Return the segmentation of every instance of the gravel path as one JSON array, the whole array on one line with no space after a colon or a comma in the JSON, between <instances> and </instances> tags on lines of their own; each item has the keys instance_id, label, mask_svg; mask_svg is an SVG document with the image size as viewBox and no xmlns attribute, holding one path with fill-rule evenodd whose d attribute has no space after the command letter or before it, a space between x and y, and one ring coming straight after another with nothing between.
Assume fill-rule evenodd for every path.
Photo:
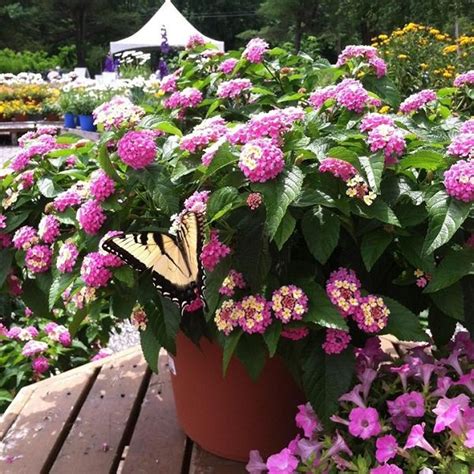
<instances>
[{"instance_id":1,"label":"gravel path","mask_svg":"<svg viewBox=\"0 0 474 474\"><path fill-rule=\"evenodd\" d=\"M14 156L19 148L20 147L12 146L0 146L0 164L1 164L5 161Z\"/></svg>"}]
</instances>

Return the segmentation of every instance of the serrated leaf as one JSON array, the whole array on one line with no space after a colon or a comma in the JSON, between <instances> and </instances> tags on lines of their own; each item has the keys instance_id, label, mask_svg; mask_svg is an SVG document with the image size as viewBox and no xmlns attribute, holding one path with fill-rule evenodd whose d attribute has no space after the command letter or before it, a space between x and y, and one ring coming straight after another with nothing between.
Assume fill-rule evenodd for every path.
<instances>
[{"instance_id":1,"label":"serrated leaf","mask_svg":"<svg viewBox=\"0 0 474 474\"><path fill-rule=\"evenodd\" d=\"M458 282L450 286L429 295L437 307L445 314L457 320L462 321L464 320L464 296L462 286L460 282Z\"/></svg>"},{"instance_id":2,"label":"serrated leaf","mask_svg":"<svg viewBox=\"0 0 474 474\"><path fill-rule=\"evenodd\" d=\"M243 334L242 330L234 330L230 335L225 338L223 354L223 375L225 376L227 372L228 367L232 357L236 349L240 339Z\"/></svg>"},{"instance_id":3,"label":"serrated leaf","mask_svg":"<svg viewBox=\"0 0 474 474\"><path fill-rule=\"evenodd\" d=\"M303 385L305 393L314 409L324 425L328 425L330 416L334 414L339 407L338 399L343 394L349 390L352 381L355 364L355 359L352 348L348 348L340 354L332 355L326 355L320 344L314 344L311 351L305 358L303 365Z\"/></svg>"},{"instance_id":4,"label":"serrated leaf","mask_svg":"<svg viewBox=\"0 0 474 474\"><path fill-rule=\"evenodd\" d=\"M428 341L429 339L422 327L418 316L397 301L385 296L381 296L390 311L388 318L388 323L386 327L382 332L385 334L389 334L393 335L402 341Z\"/></svg>"},{"instance_id":5,"label":"serrated leaf","mask_svg":"<svg viewBox=\"0 0 474 474\"><path fill-rule=\"evenodd\" d=\"M460 250L450 250L432 274L432 278L428 285L424 290L424 293L433 293L452 285L468 274L474 274L474 249L470 248L464 248Z\"/></svg>"},{"instance_id":6,"label":"serrated leaf","mask_svg":"<svg viewBox=\"0 0 474 474\"><path fill-rule=\"evenodd\" d=\"M445 168L447 164L446 158L440 153L434 151L426 150L420 150L411 154L404 158L400 162L400 166L403 170L411 168L419 168L434 171Z\"/></svg>"},{"instance_id":7,"label":"serrated leaf","mask_svg":"<svg viewBox=\"0 0 474 474\"><path fill-rule=\"evenodd\" d=\"M72 284L76 277L75 273L67 273L65 274L61 274L56 277L53 281L50 287L49 292L49 296L48 300L49 308L51 311L58 300L67 288Z\"/></svg>"},{"instance_id":8,"label":"serrated leaf","mask_svg":"<svg viewBox=\"0 0 474 474\"><path fill-rule=\"evenodd\" d=\"M391 225L400 226L400 223L396 215L390 207L378 196L373 203L369 206L364 203L359 201L355 202L353 201L351 202L352 208L356 214L366 218L372 218Z\"/></svg>"},{"instance_id":9,"label":"serrated leaf","mask_svg":"<svg viewBox=\"0 0 474 474\"><path fill-rule=\"evenodd\" d=\"M364 264L369 272L373 266L393 240L393 235L386 232L382 229L378 229L368 233L363 236L361 244L361 253Z\"/></svg>"},{"instance_id":10,"label":"serrated leaf","mask_svg":"<svg viewBox=\"0 0 474 474\"><path fill-rule=\"evenodd\" d=\"M471 207L470 203L465 203L452 198L442 189L432 196L427 202L427 208L429 216L429 223L426 237L423 248L424 255L429 254L449 241L465 220L469 214Z\"/></svg>"},{"instance_id":11,"label":"serrated leaf","mask_svg":"<svg viewBox=\"0 0 474 474\"><path fill-rule=\"evenodd\" d=\"M239 193L237 189L231 186L226 186L213 192L209 198L207 205L207 212L208 222L210 223L222 217L233 208L234 204L239 198Z\"/></svg>"},{"instance_id":12,"label":"serrated leaf","mask_svg":"<svg viewBox=\"0 0 474 474\"><path fill-rule=\"evenodd\" d=\"M121 266L123 267L116 268L113 272L113 274L114 278L115 278L123 283L127 286L131 288L135 285L135 276L134 272L130 267L126 266Z\"/></svg>"},{"instance_id":13,"label":"serrated leaf","mask_svg":"<svg viewBox=\"0 0 474 474\"><path fill-rule=\"evenodd\" d=\"M369 186L377 195L380 191L380 185L385 165L385 158L383 153L378 153L369 157L365 156L359 156L358 158L367 178Z\"/></svg>"},{"instance_id":14,"label":"serrated leaf","mask_svg":"<svg viewBox=\"0 0 474 474\"><path fill-rule=\"evenodd\" d=\"M296 219L288 211L282 220L278 229L274 237L274 241L280 251L286 242L292 235L296 225Z\"/></svg>"},{"instance_id":15,"label":"serrated leaf","mask_svg":"<svg viewBox=\"0 0 474 474\"><path fill-rule=\"evenodd\" d=\"M338 217L330 211L322 207L315 207L304 215L302 222L302 229L305 240L311 253L321 264L325 264L335 249L339 240L340 230L340 221Z\"/></svg>"},{"instance_id":16,"label":"serrated leaf","mask_svg":"<svg viewBox=\"0 0 474 474\"><path fill-rule=\"evenodd\" d=\"M267 211L266 226L269 239L272 240L277 231L289 205L298 198L301 192L304 176L300 168L295 165L289 169L285 169L277 179L261 184L255 185L255 189L263 194L265 206Z\"/></svg>"}]
</instances>

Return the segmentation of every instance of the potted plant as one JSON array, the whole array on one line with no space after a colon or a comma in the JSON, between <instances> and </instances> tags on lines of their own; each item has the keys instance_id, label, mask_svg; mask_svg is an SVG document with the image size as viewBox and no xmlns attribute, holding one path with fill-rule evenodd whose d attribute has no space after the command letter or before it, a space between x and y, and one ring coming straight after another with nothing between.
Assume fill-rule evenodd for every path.
<instances>
[{"instance_id":1,"label":"potted plant","mask_svg":"<svg viewBox=\"0 0 474 474\"><path fill-rule=\"evenodd\" d=\"M64 124L65 128L69 128L72 129L76 128L75 114L73 107L73 91L69 89L63 88L60 93L58 101L59 107L62 112L64 116Z\"/></svg>"},{"instance_id":2,"label":"potted plant","mask_svg":"<svg viewBox=\"0 0 474 474\"><path fill-rule=\"evenodd\" d=\"M242 53L220 53L197 41L179 59L180 68L162 80L157 106L152 115L120 95L93 111L102 138L95 147L84 149L82 142L58 150L48 146L17 157L11 162L14 184L7 190L1 181L7 225L17 251L7 249L14 274L25 280L22 299L42 316L52 308L72 318L71 334L103 313L118 319L130 317L140 330L144 355L155 371L161 346L169 351L179 419L192 438L212 452L243 460L249 449L262 447L265 455L282 447L271 421L280 395L278 424L288 439L292 436L292 411L302 392L325 424L338 407L337 398L349 389L354 377L354 347L362 347L373 334L391 334L402 340L428 341L427 326L439 347L448 342L459 320L472 331L472 311L468 311L472 285L472 162L467 160L472 123L452 109L451 95L457 90L423 91L402 101L393 83L385 77L386 67L373 47L348 47L334 67L324 60L292 55L255 38ZM204 290L198 270L188 282L195 293L183 312L154 288L149 273L135 272L115 256L104 252L104 242L115 237L124 258L134 263L116 232L146 233L137 241L145 246L150 232L161 233L169 229L185 233L180 220L191 216L205 223L194 246L187 248L188 261L200 262L207 277ZM39 216L37 201L20 199L19 176L34 170L36 182L26 191L39 197L46 213ZM151 250L138 247L134 265L140 269L155 264L139 256ZM169 275L167 293L175 297L173 278ZM242 388L244 377L248 397L226 385ZM74 297L82 306L69 304ZM25 272L17 265L25 260ZM297 382L289 383L288 372Z\"/></svg>"}]
</instances>

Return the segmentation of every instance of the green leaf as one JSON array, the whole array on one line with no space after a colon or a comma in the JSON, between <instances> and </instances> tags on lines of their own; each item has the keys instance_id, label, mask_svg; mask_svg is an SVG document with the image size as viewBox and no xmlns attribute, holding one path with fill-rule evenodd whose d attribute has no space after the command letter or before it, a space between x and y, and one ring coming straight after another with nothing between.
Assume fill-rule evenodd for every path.
<instances>
[{"instance_id":1,"label":"green leaf","mask_svg":"<svg viewBox=\"0 0 474 474\"><path fill-rule=\"evenodd\" d=\"M230 362L233 355L235 351L240 339L243 334L242 330L234 330L230 335L225 338L223 356L223 374L225 377Z\"/></svg>"},{"instance_id":2,"label":"green leaf","mask_svg":"<svg viewBox=\"0 0 474 474\"><path fill-rule=\"evenodd\" d=\"M398 240L399 247L403 256L405 257L409 264L416 268L428 273L432 273L435 269L434 255L422 255L423 240L423 236L419 235L418 236L404 237L400 237Z\"/></svg>"},{"instance_id":3,"label":"green leaf","mask_svg":"<svg viewBox=\"0 0 474 474\"><path fill-rule=\"evenodd\" d=\"M393 235L386 232L382 229L378 229L368 233L363 236L361 244L361 253L364 264L369 272L373 266L393 240Z\"/></svg>"},{"instance_id":4,"label":"green leaf","mask_svg":"<svg viewBox=\"0 0 474 474\"><path fill-rule=\"evenodd\" d=\"M308 297L308 312L304 317L304 321L315 323L326 328L348 330L346 322L334 305L332 304L323 288L312 280L302 280L295 283L300 286Z\"/></svg>"},{"instance_id":5,"label":"green leaf","mask_svg":"<svg viewBox=\"0 0 474 474\"><path fill-rule=\"evenodd\" d=\"M161 307L160 315L162 316L164 324L165 334L158 334L162 344L168 352L175 353L176 351L175 343L178 332L181 319L181 313L179 308L176 303L173 302L169 299L160 295Z\"/></svg>"},{"instance_id":6,"label":"green leaf","mask_svg":"<svg viewBox=\"0 0 474 474\"><path fill-rule=\"evenodd\" d=\"M451 339L454 334L456 327L457 321L447 316L441 312L436 306L432 306L429 308L428 319L429 328L432 334L435 343L437 348L441 348L450 342Z\"/></svg>"},{"instance_id":7,"label":"green leaf","mask_svg":"<svg viewBox=\"0 0 474 474\"><path fill-rule=\"evenodd\" d=\"M401 169L405 170L411 168L419 168L434 171L445 168L447 163L446 158L440 153L433 151L425 150L421 150L413 153L404 158L400 161L400 165Z\"/></svg>"},{"instance_id":8,"label":"green leaf","mask_svg":"<svg viewBox=\"0 0 474 474\"><path fill-rule=\"evenodd\" d=\"M98 159L97 157L99 165L108 176L116 181L121 181L121 180L115 168L110 159L109 153L106 144L99 146Z\"/></svg>"},{"instance_id":9,"label":"green leaf","mask_svg":"<svg viewBox=\"0 0 474 474\"><path fill-rule=\"evenodd\" d=\"M303 362L303 385L305 393L313 407L325 426L328 425L330 416L334 414L339 408L339 404L338 400L340 396L349 390L352 381L355 363L353 351L351 347L348 348L340 354L334 355L327 355L323 350L320 343L312 345L312 349Z\"/></svg>"},{"instance_id":10,"label":"green leaf","mask_svg":"<svg viewBox=\"0 0 474 474\"><path fill-rule=\"evenodd\" d=\"M165 176L161 176L157 179L156 179L151 189L153 189L153 200L157 207L170 216L173 214L178 213L180 208L179 205L179 197L176 191L176 188L170 180Z\"/></svg>"},{"instance_id":11,"label":"green leaf","mask_svg":"<svg viewBox=\"0 0 474 474\"><path fill-rule=\"evenodd\" d=\"M24 281L22 288L23 289L22 298L26 305L30 308L37 317L49 317L50 315L47 295L40 289L36 281L31 279L28 279Z\"/></svg>"},{"instance_id":12,"label":"green leaf","mask_svg":"<svg viewBox=\"0 0 474 474\"><path fill-rule=\"evenodd\" d=\"M396 215L390 207L378 196L373 203L369 206L364 203L360 201L351 201L352 208L357 215L367 218L377 219L378 220L385 223L397 226L400 226L400 223Z\"/></svg>"},{"instance_id":13,"label":"green leaf","mask_svg":"<svg viewBox=\"0 0 474 474\"><path fill-rule=\"evenodd\" d=\"M155 129L157 129L169 134L175 135L181 137L183 136L181 130L171 123L166 121L157 124L152 127Z\"/></svg>"},{"instance_id":14,"label":"green leaf","mask_svg":"<svg viewBox=\"0 0 474 474\"><path fill-rule=\"evenodd\" d=\"M267 329L263 335L263 337L268 349L270 357L274 356L276 352L282 329L282 325L280 321L276 321Z\"/></svg>"},{"instance_id":15,"label":"green leaf","mask_svg":"<svg viewBox=\"0 0 474 474\"><path fill-rule=\"evenodd\" d=\"M282 249L284 245L291 236L292 235L296 225L296 219L292 216L289 210L285 215L274 237L274 241L277 246L278 250Z\"/></svg>"},{"instance_id":16,"label":"green leaf","mask_svg":"<svg viewBox=\"0 0 474 474\"><path fill-rule=\"evenodd\" d=\"M368 183L370 187L377 195L380 191L380 185L385 165L385 158L383 153L378 153L369 157L365 156L359 156L358 158L361 165L364 170L367 177Z\"/></svg>"},{"instance_id":17,"label":"green leaf","mask_svg":"<svg viewBox=\"0 0 474 474\"><path fill-rule=\"evenodd\" d=\"M423 254L429 254L449 241L465 220L469 214L471 207L470 203L465 203L452 198L442 189L432 196L427 202L427 207L430 219L426 237L423 248Z\"/></svg>"},{"instance_id":18,"label":"green leaf","mask_svg":"<svg viewBox=\"0 0 474 474\"><path fill-rule=\"evenodd\" d=\"M8 215L7 223L7 227L1 231L5 233L9 233L17 229L23 222L27 220L31 212L27 211L12 215Z\"/></svg>"},{"instance_id":19,"label":"green leaf","mask_svg":"<svg viewBox=\"0 0 474 474\"><path fill-rule=\"evenodd\" d=\"M129 267L127 266L121 266L123 267L116 268L113 272L113 276L119 281L123 283L130 288L134 286L135 284L135 274L133 270Z\"/></svg>"},{"instance_id":20,"label":"green leaf","mask_svg":"<svg viewBox=\"0 0 474 474\"><path fill-rule=\"evenodd\" d=\"M245 367L252 380L256 381L264 367L266 359L266 352L263 343L256 343L255 338L249 335L245 334L240 339L236 351L236 355Z\"/></svg>"},{"instance_id":21,"label":"green leaf","mask_svg":"<svg viewBox=\"0 0 474 474\"><path fill-rule=\"evenodd\" d=\"M13 397L11 393L6 390L2 389L0 389L0 401L4 401L9 402L13 400Z\"/></svg>"},{"instance_id":22,"label":"green leaf","mask_svg":"<svg viewBox=\"0 0 474 474\"><path fill-rule=\"evenodd\" d=\"M159 340L159 328L157 314L153 315L148 315L148 322L145 330L140 331L140 341L144 357L150 368L154 373L158 373L159 367L158 368L159 354L161 347Z\"/></svg>"},{"instance_id":23,"label":"green leaf","mask_svg":"<svg viewBox=\"0 0 474 474\"><path fill-rule=\"evenodd\" d=\"M3 249L0 253L0 287L3 285L7 277L10 272L12 265L14 256L14 252L9 249Z\"/></svg>"},{"instance_id":24,"label":"green leaf","mask_svg":"<svg viewBox=\"0 0 474 474\"><path fill-rule=\"evenodd\" d=\"M304 176L300 168L296 165L291 168L283 171L277 179L261 184L255 185L255 189L263 194L265 206L267 211L266 228L269 237L271 241L275 235L286 212L289 205L298 198L301 192Z\"/></svg>"},{"instance_id":25,"label":"green leaf","mask_svg":"<svg viewBox=\"0 0 474 474\"><path fill-rule=\"evenodd\" d=\"M239 200L239 193L237 189L231 186L227 186L217 190L210 195L207 205L207 212L208 222L210 223L222 217L233 208L234 204Z\"/></svg>"},{"instance_id":26,"label":"green leaf","mask_svg":"<svg viewBox=\"0 0 474 474\"><path fill-rule=\"evenodd\" d=\"M49 297L48 301L49 305L49 310L52 310L54 306L58 300L67 288L72 284L76 277L75 273L66 273L64 274L59 274L53 281L49 290Z\"/></svg>"},{"instance_id":27,"label":"green leaf","mask_svg":"<svg viewBox=\"0 0 474 474\"><path fill-rule=\"evenodd\" d=\"M202 183L207 179L216 173L224 168L229 167L234 164L238 161L238 157L231 152L228 144L224 143L218 150L216 154L211 162L208 167L201 167L204 173L200 183Z\"/></svg>"},{"instance_id":28,"label":"green leaf","mask_svg":"<svg viewBox=\"0 0 474 474\"><path fill-rule=\"evenodd\" d=\"M56 189L55 185L52 179L47 177L42 177L37 181L37 185L40 192L44 197L49 198L53 198L57 196L61 191L61 190Z\"/></svg>"},{"instance_id":29,"label":"green leaf","mask_svg":"<svg viewBox=\"0 0 474 474\"><path fill-rule=\"evenodd\" d=\"M457 320L462 321L464 320L464 296L462 286L460 282L456 282L456 283L446 288L430 294L431 298L437 307L445 314Z\"/></svg>"},{"instance_id":30,"label":"green leaf","mask_svg":"<svg viewBox=\"0 0 474 474\"><path fill-rule=\"evenodd\" d=\"M78 310L75 314L68 328L70 332L72 337L74 338L81 324L86 318L88 315L88 309L89 308L85 307L83 308Z\"/></svg>"},{"instance_id":31,"label":"green leaf","mask_svg":"<svg viewBox=\"0 0 474 474\"><path fill-rule=\"evenodd\" d=\"M214 270L206 275L206 285L204 291L205 300L207 304L206 320L208 320L213 317L218 305L220 298L219 290L230 269L231 263L229 259L225 259L220 262Z\"/></svg>"},{"instance_id":32,"label":"green leaf","mask_svg":"<svg viewBox=\"0 0 474 474\"><path fill-rule=\"evenodd\" d=\"M388 318L388 324L382 333L393 335L402 341L428 341L429 339L422 327L418 316L397 301L385 296L381 296L390 311Z\"/></svg>"},{"instance_id":33,"label":"green leaf","mask_svg":"<svg viewBox=\"0 0 474 474\"><path fill-rule=\"evenodd\" d=\"M428 285L424 290L424 293L433 293L452 285L468 274L474 274L474 249L470 248L464 248L460 250L450 250L443 259L439 265L432 274L432 278Z\"/></svg>"},{"instance_id":34,"label":"green leaf","mask_svg":"<svg viewBox=\"0 0 474 474\"><path fill-rule=\"evenodd\" d=\"M339 240L340 230L340 219L328 209L318 206L307 212L304 216L302 222L302 229L305 240L311 253L321 264L325 264L335 249Z\"/></svg>"},{"instance_id":35,"label":"green leaf","mask_svg":"<svg viewBox=\"0 0 474 474\"><path fill-rule=\"evenodd\" d=\"M328 157L340 159L348 162L352 164L353 166L358 167L360 166L357 153L349 149L342 146L337 146L329 149L325 155Z\"/></svg>"},{"instance_id":36,"label":"green leaf","mask_svg":"<svg viewBox=\"0 0 474 474\"><path fill-rule=\"evenodd\" d=\"M129 318L136 303L136 296L128 292L120 291L116 291L111 297L111 310L113 315L118 318L123 319Z\"/></svg>"}]
</instances>

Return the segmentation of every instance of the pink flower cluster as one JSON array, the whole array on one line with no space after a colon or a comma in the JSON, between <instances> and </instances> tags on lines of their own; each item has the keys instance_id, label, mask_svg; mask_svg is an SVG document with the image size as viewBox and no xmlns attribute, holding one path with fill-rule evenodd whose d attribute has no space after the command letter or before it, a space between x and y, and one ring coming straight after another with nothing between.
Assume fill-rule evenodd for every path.
<instances>
[{"instance_id":1,"label":"pink flower cluster","mask_svg":"<svg viewBox=\"0 0 474 474\"><path fill-rule=\"evenodd\" d=\"M28 143L27 148L21 150L12 160L10 166L15 172L23 171L30 163L32 159L36 156L42 157L51 151L63 147L63 145L59 145L54 137L50 135L40 135L38 138Z\"/></svg>"},{"instance_id":2,"label":"pink flower cluster","mask_svg":"<svg viewBox=\"0 0 474 474\"><path fill-rule=\"evenodd\" d=\"M87 234L91 235L95 235L100 229L106 220L106 216L99 202L92 200L88 200L77 210L76 217L80 226Z\"/></svg>"},{"instance_id":3,"label":"pink flower cluster","mask_svg":"<svg viewBox=\"0 0 474 474\"><path fill-rule=\"evenodd\" d=\"M460 133L462 134L466 133L474 133L474 119L470 119L465 122L462 125L460 129Z\"/></svg>"},{"instance_id":4,"label":"pink flower cluster","mask_svg":"<svg viewBox=\"0 0 474 474\"><path fill-rule=\"evenodd\" d=\"M13 244L16 249L21 249L26 250L30 248L34 244L38 243L39 239L36 231L33 227L29 226L21 226L15 233L12 240Z\"/></svg>"},{"instance_id":5,"label":"pink flower cluster","mask_svg":"<svg viewBox=\"0 0 474 474\"><path fill-rule=\"evenodd\" d=\"M77 247L74 243L66 243L61 246L59 251L56 263L58 270L62 273L68 273L72 271L79 255L79 251Z\"/></svg>"},{"instance_id":6,"label":"pink flower cluster","mask_svg":"<svg viewBox=\"0 0 474 474\"><path fill-rule=\"evenodd\" d=\"M341 314L345 317L351 316L362 331L369 333L378 332L386 326L390 312L382 298L374 295L369 295L362 298L361 289L361 284L354 271L342 267L331 273L330 277L326 283L326 292L330 300L338 309Z\"/></svg>"},{"instance_id":7,"label":"pink flower cluster","mask_svg":"<svg viewBox=\"0 0 474 474\"><path fill-rule=\"evenodd\" d=\"M198 150L203 149L211 143L217 141L222 137L226 136L227 133L226 120L219 116L218 116L203 120L200 124L195 127L191 133L182 137L180 144L180 149L189 151L190 153L194 153Z\"/></svg>"},{"instance_id":8,"label":"pink flower cluster","mask_svg":"<svg viewBox=\"0 0 474 474\"><path fill-rule=\"evenodd\" d=\"M225 74L231 74L233 71L235 67L238 62L238 60L234 58L230 58L225 60L219 65L218 71L222 72Z\"/></svg>"},{"instance_id":9,"label":"pink flower cluster","mask_svg":"<svg viewBox=\"0 0 474 474\"><path fill-rule=\"evenodd\" d=\"M34 273L43 273L49 270L52 260L52 252L49 246L43 245L35 245L27 250L25 257L25 264L28 270Z\"/></svg>"},{"instance_id":10,"label":"pink flower cluster","mask_svg":"<svg viewBox=\"0 0 474 474\"><path fill-rule=\"evenodd\" d=\"M53 201L55 209L59 212L64 212L67 208L76 206L81 205L82 199L79 193L73 190L69 190L59 194Z\"/></svg>"},{"instance_id":11,"label":"pink flower cluster","mask_svg":"<svg viewBox=\"0 0 474 474\"><path fill-rule=\"evenodd\" d=\"M466 202L474 202L474 161L470 160L459 160L458 162L451 166L451 168L444 173L444 183L447 193L456 199Z\"/></svg>"},{"instance_id":12,"label":"pink flower cluster","mask_svg":"<svg viewBox=\"0 0 474 474\"><path fill-rule=\"evenodd\" d=\"M449 154L455 156L470 159L474 157L474 131L462 132L456 135L449 146L447 150Z\"/></svg>"},{"instance_id":13,"label":"pink flower cluster","mask_svg":"<svg viewBox=\"0 0 474 474\"><path fill-rule=\"evenodd\" d=\"M230 297L234 296L235 290L237 288L242 289L246 287L246 283L242 274L234 269L231 269L226 277L223 282L219 290L220 294Z\"/></svg>"},{"instance_id":14,"label":"pink flower cluster","mask_svg":"<svg viewBox=\"0 0 474 474\"><path fill-rule=\"evenodd\" d=\"M132 128L138 124L141 119L145 114L145 110L142 108L133 104L127 97L121 96L116 96L108 102L102 104L93 111L94 124L107 130L111 130L123 128Z\"/></svg>"},{"instance_id":15,"label":"pink flower cluster","mask_svg":"<svg viewBox=\"0 0 474 474\"><path fill-rule=\"evenodd\" d=\"M359 128L362 132L367 132L372 130L380 125L387 125L395 127L395 123L394 123L393 119L386 115L381 114L377 113L367 113L362 119L360 123Z\"/></svg>"},{"instance_id":16,"label":"pink flower cluster","mask_svg":"<svg viewBox=\"0 0 474 474\"><path fill-rule=\"evenodd\" d=\"M297 287L293 284L288 286L284 286L273 292L272 299L272 309L276 318L281 320L285 324L293 320L301 320L303 316L308 310L308 298L301 288Z\"/></svg>"},{"instance_id":17,"label":"pink flower cluster","mask_svg":"<svg viewBox=\"0 0 474 474\"><path fill-rule=\"evenodd\" d=\"M63 347L70 347L72 343L71 335L69 331L66 327L62 325L58 325L58 324L54 322L50 322L46 324L44 329L45 333L49 336L50 340L60 343Z\"/></svg>"},{"instance_id":18,"label":"pink flower cluster","mask_svg":"<svg viewBox=\"0 0 474 474\"><path fill-rule=\"evenodd\" d=\"M435 91L428 89L426 89L411 95L400 104L399 110L404 114L409 114L417 111L427 104L436 100L437 97Z\"/></svg>"},{"instance_id":19,"label":"pink flower cluster","mask_svg":"<svg viewBox=\"0 0 474 474\"><path fill-rule=\"evenodd\" d=\"M112 273L106 266L106 261L105 256L98 252L93 252L85 256L80 271L81 277L87 286L95 288L105 287L112 277Z\"/></svg>"},{"instance_id":20,"label":"pink flower cluster","mask_svg":"<svg viewBox=\"0 0 474 474\"><path fill-rule=\"evenodd\" d=\"M474 84L474 70L471 70L467 72L462 74L461 74L454 79L453 85L456 87L461 87L466 85L469 86L473 84Z\"/></svg>"},{"instance_id":21,"label":"pink flower cluster","mask_svg":"<svg viewBox=\"0 0 474 474\"><path fill-rule=\"evenodd\" d=\"M347 331L336 329L327 329L326 334L325 342L323 343L322 347L326 354L338 354L348 347L351 340L351 337Z\"/></svg>"},{"instance_id":22,"label":"pink flower cluster","mask_svg":"<svg viewBox=\"0 0 474 474\"><path fill-rule=\"evenodd\" d=\"M198 34L192 34L188 39L186 45L186 49L193 49L198 46L206 44L206 41L202 35Z\"/></svg>"},{"instance_id":23,"label":"pink flower cluster","mask_svg":"<svg viewBox=\"0 0 474 474\"><path fill-rule=\"evenodd\" d=\"M265 182L275 178L283 171L285 163L283 151L275 144L273 140L265 138L252 140L243 146L240 154L239 163L239 167L246 177L252 182Z\"/></svg>"},{"instance_id":24,"label":"pink flower cluster","mask_svg":"<svg viewBox=\"0 0 474 474\"><path fill-rule=\"evenodd\" d=\"M48 348L48 344L42 341L30 340L23 347L22 351L22 355L26 357L33 357L43 353L46 352Z\"/></svg>"},{"instance_id":25,"label":"pink flower cluster","mask_svg":"<svg viewBox=\"0 0 474 474\"><path fill-rule=\"evenodd\" d=\"M203 98L202 92L195 88L191 87L187 87L182 91L177 91L172 94L169 98L165 99L163 103L164 107L171 109L182 108L193 108L198 106L202 102Z\"/></svg>"},{"instance_id":26,"label":"pink flower cluster","mask_svg":"<svg viewBox=\"0 0 474 474\"><path fill-rule=\"evenodd\" d=\"M157 146L155 141L156 135L152 130L141 130L139 131L129 131L119 140L117 150L120 159L126 164L135 169L142 169L149 165L156 159L157 151Z\"/></svg>"},{"instance_id":27,"label":"pink flower cluster","mask_svg":"<svg viewBox=\"0 0 474 474\"><path fill-rule=\"evenodd\" d=\"M337 61L336 66L339 67L347 63L354 58L361 58L367 60L368 64L373 67L378 78L385 76L387 72L387 66L384 60L378 56L378 52L376 48L369 46L350 45L345 47L339 56Z\"/></svg>"},{"instance_id":28,"label":"pink flower cluster","mask_svg":"<svg viewBox=\"0 0 474 474\"><path fill-rule=\"evenodd\" d=\"M309 334L309 329L305 327L285 327L282 329L281 336L284 338L296 341L300 340L308 336Z\"/></svg>"},{"instance_id":29,"label":"pink flower cluster","mask_svg":"<svg viewBox=\"0 0 474 474\"><path fill-rule=\"evenodd\" d=\"M38 126L37 130L28 132L20 137L18 140L19 147L25 148L34 140L42 135L47 135L54 136L58 134L58 128L53 126Z\"/></svg>"},{"instance_id":30,"label":"pink flower cluster","mask_svg":"<svg viewBox=\"0 0 474 474\"><path fill-rule=\"evenodd\" d=\"M41 240L46 243L51 244L55 241L60 234L60 224L57 218L51 215L44 215L40 221L38 227L38 235Z\"/></svg>"},{"instance_id":31,"label":"pink flower cluster","mask_svg":"<svg viewBox=\"0 0 474 474\"><path fill-rule=\"evenodd\" d=\"M177 81L180 75L175 72L172 74L170 74L164 77L161 81L160 86L160 90L165 93L171 93L176 91L177 89Z\"/></svg>"},{"instance_id":32,"label":"pink flower cluster","mask_svg":"<svg viewBox=\"0 0 474 474\"><path fill-rule=\"evenodd\" d=\"M204 268L208 271L213 271L219 262L231 252L231 248L219 241L218 234L217 230L212 230L210 234L210 240L203 246L200 257L201 262Z\"/></svg>"},{"instance_id":33,"label":"pink flower cluster","mask_svg":"<svg viewBox=\"0 0 474 474\"><path fill-rule=\"evenodd\" d=\"M97 170L92 173L90 182L89 183L89 190L93 197L98 201L103 201L113 195L115 191L115 181L111 178L102 170Z\"/></svg>"},{"instance_id":34,"label":"pink flower cluster","mask_svg":"<svg viewBox=\"0 0 474 474\"><path fill-rule=\"evenodd\" d=\"M246 202L248 207L252 210L255 210L259 208L263 201L262 195L259 193L250 193L247 198Z\"/></svg>"},{"instance_id":35,"label":"pink flower cluster","mask_svg":"<svg viewBox=\"0 0 474 474\"><path fill-rule=\"evenodd\" d=\"M245 91L251 89L253 83L248 79L244 79L238 78L223 82L218 86L217 93L218 98L225 98L234 99L241 95Z\"/></svg>"},{"instance_id":36,"label":"pink flower cluster","mask_svg":"<svg viewBox=\"0 0 474 474\"><path fill-rule=\"evenodd\" d=\"M324 159L321 163L318 170L322 173L329 173L338 178L342 179L343 181L347 181L354 177L358 172L356 168L350 163L340 159L332 158L329 157Z\"/></svg>"},{"instance_id":37,"label":"pink flower cluster","mask_svg":"<svg viewBox=\"0 0 474 474\"><path fill-rule=\"evenodd\" d=\"M369 131L367 141L370 146L370 151L375 152L383 150L385 157L386 164L390 165L396 163L398 158L405 152L406 144L403 131L391 125L382 124Z\"/></svg>"},{"instance_id":38,"label":"pink flower cluster","mask_svg":"<svg viewBox=\"0 0 474 474\"><path fill-rule=\"evenodd\" d=\"M267 42L260 38L252 38L248 43L244 51L243 52L242 57L252 63L262 63L265 53L269 50L269 46Z\"/></svg>"},{"instance_id":39,"label":"pink flower cluster","mask_svg":"<svg viewBox=\"0 0 474 474\"><path fill-rule=\"evenodd\" d=\"M198 213L205 214L207 206L207 202L209 198L210 191L196 191L188 198L184 202L184 206L187 211Z\"/></svg>"}]
</instances>

